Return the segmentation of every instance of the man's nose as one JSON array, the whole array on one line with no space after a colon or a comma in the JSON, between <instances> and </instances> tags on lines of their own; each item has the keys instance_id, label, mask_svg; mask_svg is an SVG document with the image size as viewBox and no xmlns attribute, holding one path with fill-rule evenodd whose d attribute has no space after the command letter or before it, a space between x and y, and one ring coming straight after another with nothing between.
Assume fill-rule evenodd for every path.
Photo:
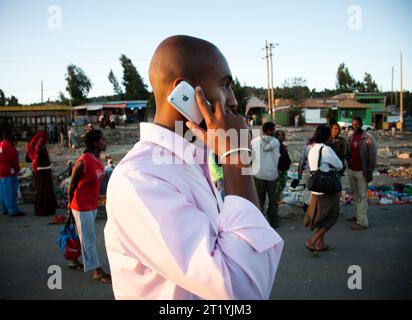
<instances>
[{"instance_id":1,"label":"man's nose","mask_svg":"<svg viewBox=\"0 0 412 320\"><path fill-rule=\"evenodd\" d=\"M227 108L233 111L235 111L237 112L238 103L236 99L235 95L232 88L231 87L227 94L226 99L226 104Z\"/></svg>"}]
</instances>

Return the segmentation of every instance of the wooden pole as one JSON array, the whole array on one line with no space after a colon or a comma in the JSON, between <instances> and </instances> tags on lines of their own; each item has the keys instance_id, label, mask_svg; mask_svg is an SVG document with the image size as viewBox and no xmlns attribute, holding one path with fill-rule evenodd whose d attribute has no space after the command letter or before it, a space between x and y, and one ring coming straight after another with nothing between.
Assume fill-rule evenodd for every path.
<instances>
[{"instance_id":1,"label":"wooden pole","mask_svg":"<svg viewBox=\"0 0 412 320\"><path fill-rule=\"evenodd\" d=\"M395 104L394 103L394 93L393 89L394 77L394 67L392 67L392 74L391 89L391 105Z\"/></svg>"},{"instance_id":2,"label":"wooden pole","mask_svg":"<svg viewBox=\"0 0 412 320\"><path fill-rule=\"evenodd\" d=\"M400 124L401 128L400 129L402 133L403 131L403 78L402 61L402 51L400 54Z\"/></svg>"},{"instance_id":3,"label":"wooden pole","mask_svg":"<svg viewBox=\"0 0 412 320\"><path fill-rule=\"evenodd\" d=\"M268 44L266 39L265 50L266 48L266 56L267 68L267 72L268 90L268 106L269 114L271 114L272 103L271 100L270 83L270 72L269 63L268 48Z\"/></svg>"},{"instance_id":4,"label":"wooden pole","mask_svg":"<svg viewBox=\"0 0 412 320\"><path fill-rule=\"evenodd\" d=\"M275 124L276 122L275 101L274 95L274 91L273 72L272 53L272 49L273 45L274 44L270 43L269 48L269 56L270 74L271 81L270 84L270 92L272 105L273 121Z\"/></svg>"}]
</instances>

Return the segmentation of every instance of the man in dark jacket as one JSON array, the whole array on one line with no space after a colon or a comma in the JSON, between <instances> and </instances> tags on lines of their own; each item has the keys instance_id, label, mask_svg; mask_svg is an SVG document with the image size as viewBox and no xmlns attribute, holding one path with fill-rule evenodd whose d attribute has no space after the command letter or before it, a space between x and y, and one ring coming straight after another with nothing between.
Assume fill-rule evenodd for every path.
<instances>
[{"instance_id":1,"label":"man in dark jacket","mask_svg":"<svg viewBox=\"0 0 412 320\"><path fill-rule=\"evenodd\" d=\"M346 163L347 144L345 138L343 138L340 134L341 129L339 124L334 122L331 126L331 139L329 145L334 150L338 157L341 161L343 165L343 168L342 173L346 168L345 161Z\"/></svg>"},{"instance_id":2,"label":"man in dark jacket","mask_svg":"<svg viewBox=\"0 0 412 320\"><path fill-rule=\"evenodd\" d=\"M348 176L356 211L356 216L348 220L355 222L352 225L352 229L357 230L362 230L367 228L369 224L367 214L367 197L368 183L372 181L373 173L376 164L377 150L376 142L372 136L362 130L363 120L356 116L352 121L352 126L355 132L349 137L347 154L348 172Z\"/></svg>"}]
</instances>

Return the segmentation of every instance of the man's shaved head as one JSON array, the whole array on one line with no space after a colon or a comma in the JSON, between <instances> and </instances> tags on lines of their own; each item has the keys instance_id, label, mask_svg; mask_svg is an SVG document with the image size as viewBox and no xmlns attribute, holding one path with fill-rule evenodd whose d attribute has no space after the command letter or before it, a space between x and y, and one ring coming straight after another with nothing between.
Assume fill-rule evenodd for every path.
<instances>
[{"instance_id":1,"label":"man's shaved head","mask_svg":"<svg viewBox=\"0 0 412 320\"><path fill-rule=\"evenodd\" d=\"M172 129L176 120L185 120L184 116L168 103L167 97L182 79L188 82L194 87L201 86L207 99L212 103L219 100L226 107L234 108L237 104L236 100L231 89L232 77L228 64L225 58L218 48L210 42L197 38L181 35L177 35L164 39L156 49L151 61L149 71L149 77L156 101L156 108L155 123L159 124Z\"/></svg>"},{"instance_id":2,"label":"man's shaved head","mask_svg":"<svg viewBox=\"0 0 412 320\"><path fill-rule=\"evenodd\" d=\"M202 84L202 80L206 77L207 73L213 72L216 63L225 64L224 67L228 68L225 58L217 47L211 43L207 41L189 36L177 35L168 38L161 42L154 54L151 61L149 71L149 79L157 100L159 98L165 98L166 93L172 89L175 79L185 79L194 86Z\"/></svg>"}]
</instances>

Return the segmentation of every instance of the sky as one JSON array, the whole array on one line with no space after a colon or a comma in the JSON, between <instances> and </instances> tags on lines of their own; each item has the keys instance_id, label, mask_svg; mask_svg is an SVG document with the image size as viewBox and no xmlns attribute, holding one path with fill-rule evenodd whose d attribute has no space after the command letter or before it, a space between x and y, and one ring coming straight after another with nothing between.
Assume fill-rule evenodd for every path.
<instances>
[{"instance_id":1,"label":"sky","mask_svg":"<svg viewBox=\"0 0 412 320\"><path fill-rule=\"evenodd\" d=\"M41 102L41 80L44 86L44 100L57 98L61 90L67 97L65 77L68 64L73 63L83 69L93 84L89 96L112 95L114 91L107 77L111 68L120 82L123 74L118 57L123 53L129 57L150 89L148 78L148 67L153 53L159 43L168 36L182 34L203 38L217 45L228 60L232 73L242 84L259 87L267 87L266 62L263 58L265 41L280 44L273 50L274 86L281 86L286 79L299 76L305 79L309 88L319 90L335 88L336 72L339 64L344 62L355 79L362 80L365 72L370 73L382 90L391 90L391 68L394 67L394 88L400 90L400 52L403 51L403 75L404 89L412 91L412 1L406 0L292 0L288 1L268 0L210 0L206 1L152 0L119 1L73 0L0 0L0 87L6 96L15 95L22 104Z\"/></svg>"}]
</instances>

